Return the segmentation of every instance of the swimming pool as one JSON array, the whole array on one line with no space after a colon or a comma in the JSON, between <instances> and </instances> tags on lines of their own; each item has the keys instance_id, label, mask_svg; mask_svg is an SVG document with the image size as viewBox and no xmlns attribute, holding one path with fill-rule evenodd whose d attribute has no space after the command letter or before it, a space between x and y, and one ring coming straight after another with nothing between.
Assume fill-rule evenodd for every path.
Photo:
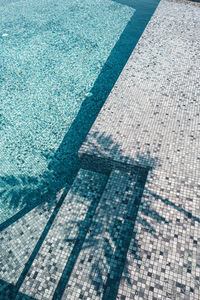
<instances>
[{"instance_id":1,"label":"swimming pool","mask_svg":"<svg viewBox=\"0 0 200 300\"><path fill-rule=\"evenodd\" d=\"M71 184L79 167L77 152L80 146L108 95L158 3L157 0L134 1L130 0L56 0L43 0L39 1L27 0L0 0L0 100L0 220L2 225L19 211L26 207L32 208L43 201L54 201L56 195L62 187Z\"/></svg>"}]
</instances>

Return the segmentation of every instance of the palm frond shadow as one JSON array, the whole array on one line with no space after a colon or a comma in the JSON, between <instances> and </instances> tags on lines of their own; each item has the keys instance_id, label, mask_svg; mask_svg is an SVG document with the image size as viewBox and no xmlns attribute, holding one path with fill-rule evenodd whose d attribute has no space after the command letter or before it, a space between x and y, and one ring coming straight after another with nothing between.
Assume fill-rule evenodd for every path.
<instances>
[{"instance_id":1,"label":"palm frond shadow","mask_svg":"<svg viewBox=\"0 0 200 300\"><path fill-rule=\"evenodd\" d=\"M139 169L139 175L133 190L128 186L125 192L125 196L113 195L113 201L103 204L103 214L104 218L93 218L86 232L85 226L80 226L78 238L69 240L67 232L65 242L69 242L74 243L73 258L70 257L68 261L74 261L70 265L70 269L67 263L55 293L56 296L61 295L67 285L81 251L89 251L90 255L88 262L90 265L90 270L89 279L91 284L95 289L98 296L103 289L103 299L115 299L123 270L126 275L126 279L129 285L133 285L131 275L125 265L127 253L132 238L134 241L135 252L131 253L132 257L138 261L139 268L141 258L137 239L135 237L136 233L133 229L141 199L145 186L146 179L149 172L153 172L153 170L160 161L152 158L150 152L146 153L146 156L142 156L138 153L135 161L128 157L123 156L120 146L113 141L112 136L108 136L104 133L94 132L93 137L98 145L97 149L102 149L106 144L106 156L109 158L114 149L124 160L129 162L128 169L131 165L131 173ZM166 222L168 221L152 208L149 202L141 209L140 217L137 218L137 222L140 223L145 230L156 236L156 229L146 220L146 216L153 218L157 222ZM125 204L126 209L115 218L110 225L111 213L114 205L123 203L126 204L130 202L127 207ZM104 232L105 224L110 224L108 232ZM76 239L81 241L81 247L77 248ZM88 215L86 219L81 222L89 224ZM118 261L117 265L112 265L112 260ZM106 162L100 162L104 164L103 171L106 168ZM122 166L118 164L117 168L124 170ZM105 273L109 274L105 283ZM104 253L98 258L98 252ZM116 203L115 197L120 198ZM95 213L98 214L98 206ZM76 246L76 254L74 257L75 248ZM90 165L91 169L94 171L93 167ZM74 220L71 221L74 225ZM111 171L110 169L107 174Z\"/></svg>"},{"instance_id":2,"label":"palm frond shadow","mask_svg":"<svg viewBox=\"0 0 200 300\"><path fill-rule=\"evenodd\" d=\"M1 190L0 195L5 197L5 201L8 203L11 208L17 208L19 205L22 206L27 203L27 199L34 201L35 199L39 199L40 195L39 193L39 189L34 188L37 186L39 187L41 184L38 179L37 177L25 176L21 175L17 176L10 175L8 176L1 176L0 179L0 186Z\"/></svg>"},{"instance_id":3,"label":"palm frond shadow","mask_svg":"<svg viewBox=\"0 0 200 300\"><path fill-rule=\"evenodd\" d=\"M144 251L140 249L140 242L137 238L137 226L142 226L142 231L146 231L158 239L158 233L156 229L156 224L161 223L168 224L168 220L152 208L152 201L153 201L159 200L183 213L188 218L200 222L198 218L192 215L180 207L178 207L171 201L153 193L145 187L146 180L149 173L153 176L154 168L162 163L158 159L152 158L149 152L142 156L138 153L134 161L129 157L124 157L119 145L112 139L112 136L108 136L104 133L94 132L93 139L97 145L97 149L103 149L106 144L106 154L107 158L111 157L111 153L113 153L113 149L125 159L122 160L130 162L134 168L138 169L140 165L142 166L139 178L136 182L134 190L130 193L130 189L127 189L125 197L120 198L120 201L126 201L126 197L130 197L134 199L125 214L121 213L110 223L110 216L116 201L111 201L104 206L103 218L93 218L91 224L88 228L87 234L84 235L85 230L84 226L80 227L78 239L83 239L81 243L81 247L77 249L77 244L75 244L77 254L68 260L73 262L69 269L67 265L60 280L57 290L61 295L67 285L79 256L79 254L82 260L87 259L80 255L81 251L86 251L87 255L90 253L89 259L84 267L87 269L87 263L89 263L89 280L91 285L95 290L98 296L103 293L102 299L116 300L120 280L125 280L127 284L131 287L134 283L132 276L129 272L127 254L129 248L130 242L133 244L129 253L129 259L134 260L138 269L140 269L142 258ZM151 201L147 200L140 207L140 202L144 192L151 197ZM104 232L103 230L105 223L110 224L108 231ZM145 250L148 260L151 256L151 252ZM139 206L140 208L140 215L137 214ZM116 264L111 264L114 259ZM119 164L116 168L122 168ZM113 200L117 196L113 194ZM137 224L134 223L137 216ZM153 222L148 221L152 218ZM98 215L98 206L96 212ZM75 243L73 239L70 242ZM83 223L88 221L84 220ZM97 255L101 252L100 256ZM105 164L104 160L102 163Z\"/></svg>"}]
</instances>

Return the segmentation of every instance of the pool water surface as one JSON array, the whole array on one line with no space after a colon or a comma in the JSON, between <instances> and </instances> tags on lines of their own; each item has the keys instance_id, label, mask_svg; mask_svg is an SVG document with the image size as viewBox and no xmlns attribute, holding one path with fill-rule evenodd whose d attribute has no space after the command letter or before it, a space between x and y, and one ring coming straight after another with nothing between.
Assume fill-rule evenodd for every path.
<instances>
[{"instance_id":1,"label":"pool water surface","mask_svg":"<svg viewBox=\"0 0 200 300\"><path fill-rule=\"evenodd\" d=\"M42 201L53 201L55 196L64 185L70 186L79 167L77 152L92 124L139 38L159 1L105 0L43 0L39 1L27 0L0 1L0 149L0 224L4 224L10 218L25 207L33 207Z\"/></svg>"}]
</instances>

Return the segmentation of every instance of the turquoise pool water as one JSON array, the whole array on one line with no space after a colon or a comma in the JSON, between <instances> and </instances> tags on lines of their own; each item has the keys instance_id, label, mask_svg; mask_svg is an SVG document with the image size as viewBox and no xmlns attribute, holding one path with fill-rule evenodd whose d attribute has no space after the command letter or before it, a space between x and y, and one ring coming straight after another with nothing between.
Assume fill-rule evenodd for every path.
<instances>
[{"instance_id":1,"label":"turquoise pool water","mask_svg":"<svg viewBox=\"0 0 200 300\"><path fill-rule=\"evenodd\" d=\"M31 207L43 201L54 201L56 195L63 186L70 185L79 167L77 156L77 151L123 67L126 61L154 10L158 1L106 0L43 0L39 1L27 0L0 0L0 168L0 223L3 223L25 207Z\"/></svg>"}]
</instances>

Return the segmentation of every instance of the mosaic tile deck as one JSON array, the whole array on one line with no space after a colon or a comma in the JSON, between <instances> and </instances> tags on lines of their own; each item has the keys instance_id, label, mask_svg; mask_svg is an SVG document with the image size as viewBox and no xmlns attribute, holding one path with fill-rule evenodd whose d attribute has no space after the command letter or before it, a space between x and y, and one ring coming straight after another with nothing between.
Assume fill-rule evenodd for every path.
<instances>
[{"instance_id":1,"label":"mosaic tile deck","mask_svg":"<svg viewBox=\"0 0 200 300\"><path fill-rule=\"evenodd\" d=\"M34 209L1 233L1 241L0 296L1 300L77 299L92 300L165 300L176 299L195 300L200 299L200 130L200 48L200 4L195 2L162 0L125 67L79 152L83 168L92 170L80 170L71 188L61 201L62 195L51 208L46 204ZM13 231L16 239L12 242ZM1 255L6 253L5 261Z\"/></svg>"},{"instance_id":2,"label":"mosaic tile deck","mask_svg":"<svg viewBox=\"0 0 200 300\"><path fill-rule=\"evenodd\" d=\"M137 165L150 168L145 185L128 252L126 262L117 294L117 300L142 299L200 299L200 151L200 4L186 1L170 1L162 0L147 27L94 124L79 152L83 167L88 168L93 164L99 169L103 169L124 166L128 169L132 166Z\"/></svg>"}]
</instances>

